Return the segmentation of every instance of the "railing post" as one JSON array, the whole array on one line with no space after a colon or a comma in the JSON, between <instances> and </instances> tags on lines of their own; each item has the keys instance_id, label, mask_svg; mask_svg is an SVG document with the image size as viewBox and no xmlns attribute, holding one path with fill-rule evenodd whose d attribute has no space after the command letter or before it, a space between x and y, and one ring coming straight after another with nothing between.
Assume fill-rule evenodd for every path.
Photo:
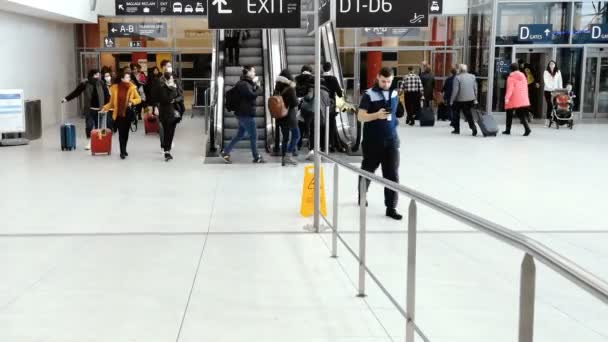
<instances>
[{"instance_id":1,"label":"railing post","mask_svg":"<svg viewBox=\"0 0 608 342\"><path fill-rule=\"evenodd\" d=\"M406 305L406 311L408 316L406 324L406 342L414 342L415 336L415 311L416 289L416 281L417 233L417 206L416 201L412 199L409 206L408 213L408 217L407 252L407 274Z\"/></svg>"},{"instance_id":2,"label":"railing post","mask_svg":"<svg viewBox=\"0 0 608 342\"><path fill-rule=\"evenodd\" d=\"M333 224L334 228L332 234L332 257L337 259L337 243L338 237L337 239L338 229L338 214L339 192L339 164L335 163L333 172L334 176L333 199Z\"/></svg>"},{"instance_id":3,"label":"railing post","mask_svg":"<svg viewBox=\"0 0 608 342\"><path fill-rule=\"evenodd\" d=\"M330 130L329 124L330 120L329 117L330 113L330 106L327 106L326 108L325 123L325 153L328 154L329 154L330 148L329 144L330 144L329 134Z\"/></svg>"},{"instance_id":4,"label":"railing post","mask_svg":"<svg viewBox=\"0 0 608 342\"><path fill-rule=\"evenodd\" d=\"M535 293L536 271L534 260L532 256L526 253L522 262L521 269L520 292L519 315L519 342L533 342L535 302Z\"/></svg>"},{"instance_id":5,"label":"railing post","mask_svg":"<svg viewBox=\"0 0 608 342\"><path fill-rule=\"evenodd\" d=\"M365 277L366 269L365 271L366 263L366 229L367 185L367 180L363 177L359 177L359 196L360 218L360 228L359 251L359 257L360 261L359 268L358 297L365 297Z\"/></svg>"}]
</instances>

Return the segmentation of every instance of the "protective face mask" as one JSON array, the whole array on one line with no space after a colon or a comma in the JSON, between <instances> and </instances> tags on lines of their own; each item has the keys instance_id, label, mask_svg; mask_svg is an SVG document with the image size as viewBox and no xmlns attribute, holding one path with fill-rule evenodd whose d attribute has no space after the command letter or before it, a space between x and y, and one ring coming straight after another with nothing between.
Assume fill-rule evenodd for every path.
<instances>
[{"instance_id":1,"label":"protective face mask","mask_svg":"<svg viewBox=\"0 0 608 342\"><path fill-rule=\"evenodd\" d=\"M172 67L168 67L167 66L166 71L172 73L173 71Z\"/></svg>"},{"instance_id":2,"label":"protective face mask","mask_svg":"<svg viewBox=\"0 0 608 342\"><path fill-rule=\"evenodd\" d=\"M111 81L111 77L105 77L105 81L108 83L112 82Z\"/></svg>"}]
</instances>

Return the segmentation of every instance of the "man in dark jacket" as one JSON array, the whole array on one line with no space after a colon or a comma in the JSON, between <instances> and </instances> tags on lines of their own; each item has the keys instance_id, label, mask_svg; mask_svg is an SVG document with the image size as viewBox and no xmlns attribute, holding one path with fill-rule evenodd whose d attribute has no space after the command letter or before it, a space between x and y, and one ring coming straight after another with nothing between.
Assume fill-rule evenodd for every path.
<instances>
[{"instance_id":1,"label":"man in dark jacket","mask_svg":"<svg viewBox=\"0 0 608 342\"><path fill-rule=\"evenodd\" d=\"M435 77L431 70L430 66L426 66L424 70L420 75L420 78L423 86L424 106L426 108L430 107L431 103L433 99L433 94L435 86Z\"/></svg>"},{"instance_id":2,"label":"man in dark jacket","mask_svg":"<svg viewBox=\"0 0 608 342\"><path fill-rule=\"evenodd\" d=\"M329 91L329 95L331 103L329 115L330 131L330 151L333 152L340 147L340 143L338 139L337 132L336 115L337 117L336 102L336 97L342 98L344 95L338 79L331 73L332 67L331 63L327 62L323 64L323 72L324 70L323 78L327 87Z\"/></svg>"},{"instance_id":3,"label":"man in dark jacket","mask_svg":"<svg viewBox=\"0 0 608 342\"><path fill-rule=\"evenodd\" d=\"M82 112L85 117L86 121L85 131L87 139L89 140L85 148L86 150L90 150L91 146L90 138L91 138L91 130L98 128L98 113L102 107L106 104L106 100L110 97L107 87L104 87L101 78L101 73L97 70L94 69L89 71L87 80L80 83L77 88L63 99L62 98L61 103L66 103L82 95L83 95L83 105Z\"/></svg>"},{"instance_id":4,"label":"man in dark jacket","mask_svg":"<svg viewBox=\"0 0 608 342\"><path fill-rule=\"evenodd\" d=\"M447 117L450 121L450 125L453 127L454 125L453 120L452 107L449 105L451 98L453 90L453 85L455 77L457 73L457 71L454 67L451 71L451 75L446 80L442 89L443 98L446 112L447 110ZM442 117L440 120L444 118Z\"/></svg>"},{"instance_id":5,"label":"man in dark jacket","mask_svg":"<svg viewBox=\"0 0 608 342\"><path fill-rule=\"evenodd\" d=\"M257 132L255 119L256 109L256 99L261 95L263 90L260 86L259 78L256 75L254 66L244 66L241 79L235 86L239 95L239 104L235 113L239 123L239 128L237 134L226 148L222 151L221 155L226 163L231 163L230 154L236 144L244 137L246 132L249 135L254 163L264 163L264 160L257 150Z\"/></svg>"}]
</instances>

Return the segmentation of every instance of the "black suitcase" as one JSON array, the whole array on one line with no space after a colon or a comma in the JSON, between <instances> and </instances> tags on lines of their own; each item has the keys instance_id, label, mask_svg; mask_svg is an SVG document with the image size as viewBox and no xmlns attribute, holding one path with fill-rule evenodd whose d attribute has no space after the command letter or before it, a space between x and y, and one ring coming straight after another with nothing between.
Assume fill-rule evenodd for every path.
<instances>
[{"instance_id":1,"label":"black suitcase","mask_svg":"<svg viewBox=\"0 0 608 342\"><path fill-rule=\"evenodd\" d=\"M416 116L416 117L420 122L420 126L423 127L433 127L435 123L435 115L431 107L422 107Z\"/></svg>"},{"instance_id":2,"label":"black suitcase","mask_svg":"<svg viewBox=\"0 0 608 342\"><path fill-rule=\"evenodd\" d=\"M494 117L490 114L485 112L478 108L473 109L474 116L479 126L484 137L496 137L499 130L498 125Z\"/></svg>"}]
</instances>

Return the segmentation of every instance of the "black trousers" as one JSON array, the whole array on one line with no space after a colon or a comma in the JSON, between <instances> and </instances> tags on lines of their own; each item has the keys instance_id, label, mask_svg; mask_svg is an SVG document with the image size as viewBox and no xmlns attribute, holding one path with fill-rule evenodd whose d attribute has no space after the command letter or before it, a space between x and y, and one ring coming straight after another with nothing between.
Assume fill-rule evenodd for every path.
<instances>
[{"instance_id":1,"label":"black trousers","mask_svg":"<svg viewBox=\"0 0 608 342\"><path fill-rule=\"evenodd\" d=\"M527 108L514 108L516 109L511 109L507 110L506 115L506 132L510 132L511 130L513 118L514 114L515 115L519 118L521 123L524 127L526 132L530 131L530 128L527 120L528 114Z\"/></svg>"},{"instance_id":2,"label":"black trousers","mask_svg":"<svg viewBox=\"0 0 608 342\"><path fill-rule=\"evenodd\" d=\"M383 145L375 146L369 145L364 142L362 146L363 154L363 159L361 167L364 170L373 173L381 166L383 177L388 180L399 183L399 167L400 161L399 146L398 142L391 143ZM385 206L389 209L396 209L398 202L398 194L390 189L384 188ZM371 181L367 181L367 187L368 189ZM359 178L359 185L361 181L361 178Z\"/></svg>"},{"instance_id":3,"label":"black trousers","mask_svg":"<svg viewBox=\"0 0 608 342\"><path fill-rule=\"evenodd\" d=\"M301 133L303 137L305 134L308 138L308 146L310 151L314 150L314 138L315 140L314 131L314 114L309 113L303 114L305 131ZM323 119L320 126L321 130L320 139L320 146L321 150L325 151L325 127Z\"/></svg>"},{"instance_id":4,"label":"black trousers","mask_svg":"<svg viewBox=\"0 0 608 342\"><path fill-rule=\"evenodd\" d=\"M125 155L127 152L127 145L129 137L130 130L131 124L130 120L123 116L117 118L116 122L118 129L119 136L120 152L121 155Z\"/></svg>"},{"instance_id":5,"label":"black trousers","mask_svg":"<svg viewBox=\"0 0 608 342\"><path fill-rule=\"evenodd\" d=\"M89 109L87 114L86 112L86 120L85 131L87 139L91 139L91 132L93 129L97 129L99 124L98 121L98 115L99 111L91 109Z\"/></svg>"},{"instance_id":6,"label":"black trousers","mask_svg":"<svg viewBox=\"0 0 608 342\"><path fill-rule=\"evenodd\" d=\"M337 125L337 117L338 113L336 111L336 106L334 105L330 108L329 117L329 123L330 127L329 134L330 149L339 149L342 147L338 136Z\"/></svg>"},{"instance_id":7,"label":"black trousers","mask_svg":"<svg viewBox=\"0 0 608 342\"><path fill-rule=\"evenodd\" d=\"M231 38L226 38L225 44L227 57L227 61L232 64L237 65L239 62L240 53L239 38L237 37L233 37Z\"/></svg>"},{"instance_id":8,"label":"black trousers","mask_svg":"<svg viewBox=\"0 0 608 342\"><path fill-rule=\"evenodd\" d=\"M415 124L415 118L416 114L420 111L420 105L421 93L417 92L405 92L404 95L405 105L407 113L407 117L406 122L408 124Z\"/></svg>"},{"instance_id":9,"label":"black trousers","mask_svg":"<svg viewBox=\"0 0 608 342\"><path fill-rule=\"evenodd\" d=\"M547 107L546 112L546 119L551 120L552 118L552 114L553 104L551 92L548 91L544 91L544 96L546 103Z\"/></svg>"},{"instance_id":10,"label":"black trousers","mask_svg":"<svg viewBox=\"0 0 608 342\"><path fill-rule=\"evenodd\" d=\"M166 153L171 151L171 150L174 137L177 124L177 121L173 119L169 120L166 119L161 121L161 125L163 128L162 143L162 147Z\"/></svg>"},{"instance_id":11,"label":"black trousers","mask_svg":"<svg viewBox=\"0 0 608 342\"><path fill-rule=\"evenodd\" d=\"M454 111L453 113L454 117L453 124L454 122L454 127L455 131L460 132L460 116L461 110L464 114L470 128L473 132L477 132L476 125L472 115L472 109L475 101L469 101L467 102L455 102L453 107Z\"/></svg>"}]
</instances>

